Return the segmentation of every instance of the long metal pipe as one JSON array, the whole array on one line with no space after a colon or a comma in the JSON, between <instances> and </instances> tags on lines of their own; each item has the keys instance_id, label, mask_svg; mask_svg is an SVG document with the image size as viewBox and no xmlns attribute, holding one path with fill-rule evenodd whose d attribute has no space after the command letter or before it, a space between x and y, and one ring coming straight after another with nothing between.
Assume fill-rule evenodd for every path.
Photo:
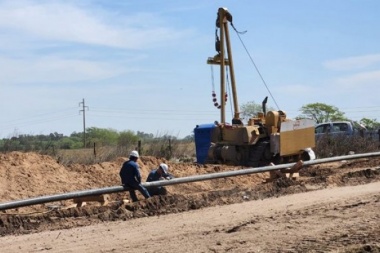
<instances>
[{"instance_id":1,"label":"long metal pipe","mask_svg":"<svg viewBox=\"0 0 380 253\"><path fill-rule=\"evenodd\" d=\"M118 186L114 186L110 187L86 190L54 195L50 195L2 203L0 205L0 210L4 210L39 204L70 199L90 196L120 192L128 190L128 187ZM291 167L296 163L287 163L289 164L284 164L272 166L268 166L256 168L249 168L232 171L214 173L198 175L159 181L142 183L143 186L148 187L163 186L187 183L229 177L245 175L279 170ZM373 152L371 153L360 154L341 156L307 161L303 162L304 166L339 161L380 156L380 152Z\"/></svg>"}]
</instances>

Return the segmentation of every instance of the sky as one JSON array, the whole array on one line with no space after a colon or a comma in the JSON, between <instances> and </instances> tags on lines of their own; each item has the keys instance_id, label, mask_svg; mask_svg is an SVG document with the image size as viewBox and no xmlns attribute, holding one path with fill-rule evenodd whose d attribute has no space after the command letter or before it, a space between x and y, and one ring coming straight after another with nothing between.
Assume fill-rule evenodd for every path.
<instances>
[{"instance_id":1,"label":"sky","mask_svg":"<svg viewBox=\"0 0 380 253\"><path fill-rule=\"evenodd\" d=\"M56 133L67 135L92 127L112 129L118 131L128 131L150 133L156 136L171 135L180 138L191 135L196 126L220 120L220 112L212 103L212 92L220 93L219 67L206 64L207 58L215 55L215 21L218 8L226 7L232 15L235 29L247 32L239 35L229 25L239 106L248 102L260 103L268 95L268 106L285 111L289 119L300 115L302 106L312 103L324 103L336 107L352 120L366 118L380 120L380 14L380 0L269 0L265 1L253 0L196 0L188 1L168 0L164 1L150 0L128 1L87 0L0 0L0 138L8 138L22 134L32 135ZM227 122L232 118L231 93L228 95L226 116Z\"/></svg>"}]
</instances>

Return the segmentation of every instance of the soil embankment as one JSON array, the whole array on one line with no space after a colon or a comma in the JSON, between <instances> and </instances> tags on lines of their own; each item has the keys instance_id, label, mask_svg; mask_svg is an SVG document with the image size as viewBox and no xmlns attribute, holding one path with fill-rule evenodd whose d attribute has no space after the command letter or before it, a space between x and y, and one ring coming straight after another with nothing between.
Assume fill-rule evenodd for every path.
<instances>
[{"instance_id":1,"label":"soil embankment","mask_svg":"<svg viewBox=\"0 0 380 253\"><path fill-rule=\"evenodd\" d=\"M269 173L264 173L169 186L167 195L144 200L134 204L125 204L121 201L129 197L127 193L110 194L108 206L101 206L97 203L89 203L82 207L74 207L71 200L10 210L0 214L0 246L8 252L18 252L23 249L27 252L35 252L50 249L54 252L120 252L125 250L139 252L153 252L161 247L161 252L322 252L330 251L347 252L380 252L380 246L380 158L371 158L310 166L303 168L298 179L279 179L272 182L264 183ZM121 164L127 158L120 158L115 161L91 165L73 165L65 167L50 157L29 153L0 154L0 201L4 202L39 196L118 185L120 181L118 174ZM144 180L150 170L162 162L168 163L173 174L178 177L241 169L245 168L217 165L200 165L189 163L172 163L152 157L142 157L139 162Z\"/></svg>"}]
</instances>

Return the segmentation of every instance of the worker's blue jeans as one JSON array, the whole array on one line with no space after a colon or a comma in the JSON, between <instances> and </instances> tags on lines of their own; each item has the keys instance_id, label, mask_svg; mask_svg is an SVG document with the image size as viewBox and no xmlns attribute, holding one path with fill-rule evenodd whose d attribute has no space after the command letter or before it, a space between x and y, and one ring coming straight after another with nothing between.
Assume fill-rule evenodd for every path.
<instances>
[{"instance_id":1,"label":"worker's blue jeans","mask_svg":"<svg viewBox=\"0 0 380 253\"><path fill-rule=\"evenodd\" d=\"M150 195L147 189L139 183L133 184L127 183L129 184L125 184L126 187L131 188L127 191L129 191L130 196L132 200L132 202L137 202L138 200L137 196L135 192L135 190L138 190L146 199L150 197Z\"/></svg>"},{"instance_id":2,"label":"worker's blue jeans","mask_svg":"<svg viewBox=\"0 0 380 253\"><path fill-rule=\"evenodd\" d=\"M167 193L167 191L165 187L161 186L157 187L152 187L148 188L148 193L149 191L150 196L161 195L166 195Z\"/></svg>"}]
</instances>

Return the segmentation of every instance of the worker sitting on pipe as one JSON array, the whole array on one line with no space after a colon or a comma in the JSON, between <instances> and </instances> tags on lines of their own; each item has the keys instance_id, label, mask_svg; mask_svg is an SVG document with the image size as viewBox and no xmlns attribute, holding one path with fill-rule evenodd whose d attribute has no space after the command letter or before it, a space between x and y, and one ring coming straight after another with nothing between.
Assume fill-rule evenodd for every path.
<instances>
[{"instance_id":1,"label":"worker sitting on pipe","mask_svg":"<svg viewBox=\"0 0 380 253\"><path fill-rule=\"evenodd\" d=\"M151 171L148 176L146 182L152 182L162 180L169 180L175 177L169 173L169 169L167 164L163 163L161 163L158 168ZM167 191L165 187L161 186L158 186L154 187L148 187L149 194L152 196L157 195L166 195L167 193Z\"/></svg>"},{"instance_id":2,"label":"worker sitting on pipe","mask_svg":"<svg viewBox=\"0 0 380 253\"><path fill-rule=\"evenodd\" d=\"M138 151L133 150L130 154L129 160L123 163L122 168L121 168L119 173L121 180L123 186L128 189L132 202L137 202L138 200L135 190L138 190L146 199L150 197L149 193L145 187L141 184L141 176L139 166L137 162L139 155Z\"/></svg>"}]
</instances>

